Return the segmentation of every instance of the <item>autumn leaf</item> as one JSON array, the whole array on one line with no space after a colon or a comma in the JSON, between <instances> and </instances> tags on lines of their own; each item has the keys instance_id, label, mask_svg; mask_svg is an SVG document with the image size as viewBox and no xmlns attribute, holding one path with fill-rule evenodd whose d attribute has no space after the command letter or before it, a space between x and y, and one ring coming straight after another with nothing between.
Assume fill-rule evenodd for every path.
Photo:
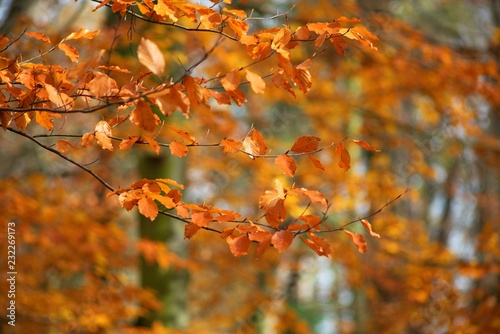
<instances>
[{"instance_id":1,"label":"autumn leaf","mask_svg":"<svg viewBox=\"0 0 500 334\"><path fill-rule=\"evenodd\" d=\"M142 197L138 202L138 208L140 213L144 216L148 218L152 221L157 217L158 213L158 209L157 205L154 200L149 197L145 196L147 197Z\"/></svg>"},{"instance_id":2,"label":"autumn leaf","mask_svg":"<svg viewBox=\"0 0 500 334\"><path fill-rule=\"evenodd\" d=\"M251 70L246 70L246 78L250 83L252 89L255 93L260 94L264 93L266 85L264 80L258 75L256 73L249 71Z\"/></svg>"},{"instance_id":3,"label":"autumn leaf","mask_svg":"<svg viewBox=\"0 0 500 334\"><path fill-rule=\"evenodd\" d=\"M266 190L264 194L261 197L259 201L259 205L260 209L266 210L270 208L275 206L280 199L283 200L285 199L285 192L281 183L277 178L274 182L275 186L275 188L270 190Z\"/></svg>"},{"instance_id":4,"label":"autumn leaf","mask_svg":"<svg viewBox=\"0 0 500 334\"><path fill-rule=\"evenodd\" d=\"M201 227L207 227L209 224L213 219L213 217L211 213L207 212L197 212L192 214L192 222L197 225Z\"/></svg>"},{"instance_id":5,"label":"autumn leaf","mask_svg":"<svg viewBox=\"0 0 500 334\"><path fill-rule=\"evenodd\" d=\"M58 46L59 49L64 52L67 57L69 57L72 62L78 62L79 56L78 50L73 46L69 44L65 43L59 43Z\"/></svg>"},{"instance_id":6,"label":"autumn leaf","mask_svg":"<svg viewBox=\"0 0 500 334\"><path fill-rule=\"evenodd\" d=\"M100 31L100 30L91 31L85 28L81 28L76 32L74 32L68 35L65 39L66 40L74 40L83 38L88 39L92 39L101 32Z\"/></svg>"},{"instance_id":7,"label":"autumn leaf","mask_svg":"<svg viewBox=\"0 0 500 334\"><path fill-rule=\"evenodd\" d=\"M324 196L319 191L315 190L305 190L303 193L303 195L307 197L314 203L318 203L324 206L327 206L328 204Z\"/></svg>"},{"instance_id":8,"label":"autumn leaf","mask_svg":"<svg viewBox=\"0 0 500 334\"><path fill-rule=\"evenodd\" d=\"M156 141L148 136L144 135L143 136L144 139L153 150L156 154L157 155L159 155L160 151L160 146L157 141Z\"/></svg>"},{"instance_id":9,"label":"autumn leaf","mask_svg":"<svg viewBox=\"0 0 500 334\"><path fill-rule=\"evenodd\" d=\"M25 32L26 35L30 37L34 38L43 42L50 44L51 42L50 38L46 35L42 33L38 32Z\"/></svg>"},{"instance_id":10,"label":"autumn leaf","mask_svg":"<svg viewBox=\"0 0 500 334\"><path fill-rule=\"evenodd\" d=\"M362 253L366 253L368 250L366 241L362 235L357 233L348 231L349 230L344 230L344 231L349 237L356 246L357 247L359 252Z\"/></svg>"},{"instance_id":11,"label":"autumn leaf","mask_svg":"<svg viewBox=\"0 0 500 334\"><path fill-rule=\"evenodd\" d=\"M112 151L113 149L111 138L108 138L112 135L111 130L111 128L107 122L105 121L99 121L95 127L95 138L97 142L98 145L105 149Z\"/></svg>"},{"instance_id":12,"label":"autumn leaf","mask_svg":"<svg viewBox=\"0 0 500 334\"><path fill-rule=\"evenodd\" d=\"M125 150L129 148L134 145L134 143L138 141L141 138L138 136L129 136L129 138L128 139L124 139L120 142L119 147L121 150Z\"/></svg>"},{"instance_id":13,"label":"autumn leaf","mask_svg":"<svg viewBox=\"0 0 500 334\"><path fill-rule=\"evenodd\" d=\"M224 149L223 152L226 153L237 153L243 146L242 142L232 139L223 139L220 143L220 147L221 145Z\"/></svg>"},{"instance_id":14,"label":"autumn leaf","mask_svg":"<svg viewBox=\"0 0 500 334\"><path fill-rule=\"evenodd\" d=\"M152 112L151 108L149 103L141 99L137 104L133 112L131 113L129 118L132 123L140 127L149 132L154 131L156 125L160 123L159 117Z\"/></svg>"},{"instance_id":15,"label":"autumn leaf","mask_svg":"<svg viewBox=\"0 0 500 334\"><path fill-rule=\"evenodd\" d=\"M95 134L93 133L85 133L82 137L81 141L81 145L82 147L87 148L91 147L94 143L95 138Z\"/></svg>"},{"instance_id":16,"label":"autumn leaf","mask_svg":"<svg viewBox=\"0 0 500 334\"><path fill-rule=\"evenodd\" d=\"M251 159L252 158L257 155L262 155L266 154L267 150L267 146L266 146L264 137L256 129L252 129L245 138L243 142L243 150L250 155Z\"/></svg>"},{"instance_id":17,"label":"autumn leaf","mask_svg":"<svg viewBox=\"0 0 500 334\"><path fill-rule=\"evenodd\" d=\"M189 141L193 144L197 144L195 137L194 137L187 132L176 128L176 127L170 125L166 126L178 134L185 139Z\"/></svg>"},{"instance_id":18,"label":"autumn leaf","mask_svg":"<svg viewBox=\"0 0 500 334\"><path fill-rule=\"evenodd\" d=\"M379 152L381 151L377 149L369 144L365 141L356 140L352 140L354 143L363 148L366 150L371 151Z\"/></svg>"},{"instance_id":19,"label":"autumn leaf","mask_svg":"<svg viewBox=\"0 0 500 334\"><path fill-rule=\"evenodd\" d=\"M294 234L291 231L287 230L281 230L275 233L274 233L271 240L274 248L280 253L287 249L291 244L294 238Z\"/></svg>"},{"instance_id":20,"label":"autumn leaf","mask_svg":"<svg viewBox=\"0 0 500 334\"><path fill-rule=\"evenodd\" d=\"M248 236L247 234L236 237L228 237L228 243L231 251L234 256L239 257L247 254L250 245L250 241Z\"/></svg>"},{"instance_id":21,"label":"autumn leaf","mask_svg":"<svg viewBox=\"0 0 500 334\"><path fill-rule=\"evenodd\" d=\"M372 230L372 226L371 225L367 220L363 219L361 219L361 223L370 234L372 236L378 238L380 238L380 234L376 233Z\"/></svg>"},{"instance_id":22,"label":"autumn leaf","mask_svg":"<svg viewBox=\"0 0 500 334\"><path fill-rule=\"evenodd\" d=\"M335 152L338 158L338 166L343 169L344 169L346 173L350 168L350 155L348 151L346 149L342 141L337 146Z\"/></svg>"},{"instance_id":23,"label":"autumn leaf","mask_svg":"<svg viewBox=\"0 0 500 334\"><path fill-rule=\"evenodd\" d=\"M185 76L183 79L183 83L185 87L188 97L190 101L192 106L197 106L205 101L204 89L203 88L193 77L189 76Z\"/></svg>"},{"instance_id":24,"label":"autumn leaf","mask_svg":"<svg viewBox=\"0 0 500 334\"><path fill-rule=\"evenodd\" d=\"M266 209L265 218L269 225L275 228L278 228L281 223L285 220L287 215L287 211L284 205L284 201L283 199L279 199L274 206L270 207Z\"/></svg>"},{"instance_id":25,"label":"autumn leaf","mask_svg":"<svg viewBox=\"0 0 500 334\"><path fill-rule=\"evenodd\" d=\"M77 147L68 141L66 140L60 140L56 142L56 148L62 153L67 153L71 147L72 148L77 149Z\"/></svg>"},{"instance_id":26,"label":"autumn leaf","mask_svg":"<svg viewBox=\"0 0 500 334\"><path fill-rule=\"evenodd\" d=\"M201 227L193 223L189 223L184 225L184 238L190 239L192 237L201 229Z\"/></svg>"},{"instance_id":27,"label":"autumn leaf","mask_svg":"<svg viewBox=\"0 0 500 334\"><path fill-rule=\"evenodd\" d=\"M174 141L169 144L169 148L171 152L172 155L177 156L182 158L183 157L187 155L188 151L188 149L186 145L182 143L175 141Z\"/></svg>"},{"instance_id":28,"label":"autumn leaf","mask_svg":"<svg viewBox=\"0 0 500 334\"><path fill-rule=\"evenodd\" d=\"M275 164L288 176L292 177L296 174L297 166L295 160L291 157L286 154L279 154L275 159Z\"/></svg>"},{"instance_id":29,"label":"autumn leaf","mask_svg":"<svg viewBox=\"0 0 500 334\"><path fill-rule=\"evenodd\" d=\"M295 142L290 150L290 151L298 153L307 153L315 151L318 149L320 138L313 136L300 136Z\"/></svg>"},{"instance_id":30,"label":"autumn leaf","mask_svg":"<svg viewBox=\"0 0 500 334\"><path fill-rule=\"evenodd\" d=\"M139 62L147 68L156 75L160 76L164 73L165 67L165 60L163 55L158 46L152 41L143 37L142 37L137 51L138 55Z\"/></svg>"},{"instance_id":31,"label":"autumn leaf","mask_svg":"<svg viewBox=\"0 0 500 334\"><path fill-rule=\"evenodd\" d=\"M222 85L227 92L235 91L238 87L240 82L240 75L238 69L233 69L231 72L227 73L224 77L220 79L220 81Z\"/></svg>"},{"instance_id":32,"label":"autumn leaf","mask_svg":"<svg viewBox=\"0 0 500 334\"><path fill-rule=\"evenodd\" d=\"M270 232L264 231L257 231L250 234L249 235L249 239L252 241L257 241L259 244L256 251L256 258L258 258L268 249L271 244L272 240L272 236Z\"/></svg>"},{"instance_id":33,"label":"autumn leaf","mask_svg":"<svg viewBox=\"0 0 500 334\"><path fill-rule=\"evenodd\" d=\"M317 236L317 235L311 232L308 232L309 239L303 238L300 239L315 252L320 256L324 256L329 257L331 256L332 252L330 244L325 238Z\"/></svg>"},{"instance_id":34,"label":"autumn leaf","mask_svg":"<svg viewBox=\"0 0 500 334\"><path fill-rule=\"evenodd\" d=\"M325 170L325 168L319 159L315 158L313 155L309 154L309 158L312 162L315 167L322 170Z\"/></svg>"}]
</instances>

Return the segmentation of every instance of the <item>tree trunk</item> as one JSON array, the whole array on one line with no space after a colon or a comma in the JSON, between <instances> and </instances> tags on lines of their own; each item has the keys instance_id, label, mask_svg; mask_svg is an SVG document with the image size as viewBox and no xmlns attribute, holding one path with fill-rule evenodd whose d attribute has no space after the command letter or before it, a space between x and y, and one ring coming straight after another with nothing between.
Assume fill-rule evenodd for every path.
<instances>
[{"instance_id":1,"label":"tree trunk","mask_svg":"<svg viewBox=\"0 0 500 334\"><path fill-rule=\"evenodd\" d=\"M150 327L154 321L160 321L165 327L185 328L188 322L187 301L188 272L183 269L169 268L163 269L156 264L150 264L141 257L140 262L141 283L143 288L154 290L157 297L163 304L161 309L150 313L139 319L138 325ZM178 221L174 221L170 218L160 215L153 221L140 215L140 238L163 242L168 245L168 250L174 252L179 256L186 256L186 245L184 241L184 225ZM139 169L141 176L149 179L162 178L170 178L182 183L184 178L185 161L174 157L148 155L140 158Z\"/></svg>"}]
</instances>

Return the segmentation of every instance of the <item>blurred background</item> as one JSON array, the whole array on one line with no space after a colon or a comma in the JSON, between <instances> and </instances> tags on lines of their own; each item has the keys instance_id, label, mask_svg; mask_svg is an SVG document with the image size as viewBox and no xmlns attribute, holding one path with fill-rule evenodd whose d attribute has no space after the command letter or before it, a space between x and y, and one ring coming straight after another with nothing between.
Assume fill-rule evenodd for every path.
<instances>
[{"instance_id":1,"label":"blurred background","mask_svg":"<svg viewBox=\"0 0 500 334\"><path fill-rule=\"evenodd\" d=\"M369 220L381 239L368 239L368 253L360 254L344 233L325 233L334 251L331 258L319 257L298 240L282 255L271 249L258 259L251 254L236 259L220 236L203 230L186 243L180 222L157 219L153 222L141 222L136 212L125 212L101 185L59 158L12 133L0 132L0 194L3 246L8 221L16 221L17 258L16 333L369 333L500 333L500 120L499 66L500 62L500 2L494 0L346 1L279 1L233 1L233 7L247 11L252 32L286 23L293 29L310 22L330 21L341 16L361 18L364 26L379 38L376 51L350 44L342 57L332 47L308 45L301 48L293 62L298 64L316 52L311 72L314 85L306 97L297 89L296 98L272 85L264 96L250 93L244 107L215 106L210 110L194 109L189 120L173 115L165 121L209 143L228 137L243 139L252 125L262 133L273 153L286 151L300 135L317 135L324 145L345 138L365 140L382 152L367 152L351 144L352 169L347 173L338 167L333 149L317 154L326 170L316 170L308 159L298 160L298 173L293 179L287 178L269 161L252 161L245 156L226 154L211 148L195 148L182 160L164 151L157 158L138 148L111 153L96 149L71 152L72 157L116 185L124 187L143 177L172 177L187 186L184 201L207 203L258 218L258 199L277 177L286 185L320 190L332 204L325 227L334 228L378 210L388 201L410 189L402 198ZM105 7L93 12L96 1L1 0L0 23L3 34L12 40L22 37L0 55L28 59L50 48L22 35L23 30L44 32L55 43L77 29L102 30L98 38L75 42L82 59L89 59L105 49L104 61L138 73L142 70L135 51L142 35L158 44L168 61L167 69L174 80L214 45L218 45L192 75L208 78L251 63L243 48L228 39L219 43L213 34L192 33L133 20L122 20ZM97 121L114 113L108 109L100 114L74 115L56 121L55 134L81 134L91 131ZM61 52L50 52L34 61L70 65ZM272 64L264 62L252 66L254 72L266 75ZM291 215L303 212L305 203L296 202L288 208ZM156 139L167 143L175 133L163 130ZM2 279L0 301L6 306L7 282ZM124 137L138 130L130 126L115 130ZM26 131L41 135L45 130L33 124ZM11 330L2 316L3 332ZM117 73L116 81L126 79ZM362 233L359 225L352 230Z\"/></svg>"}]
</instances>

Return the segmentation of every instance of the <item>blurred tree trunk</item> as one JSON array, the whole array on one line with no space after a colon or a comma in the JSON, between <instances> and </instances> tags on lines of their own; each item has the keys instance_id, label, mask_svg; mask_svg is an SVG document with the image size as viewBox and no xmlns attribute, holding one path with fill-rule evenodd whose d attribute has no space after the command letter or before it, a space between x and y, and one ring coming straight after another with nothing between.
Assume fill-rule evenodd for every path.
<instances>
[{"instance_id":1,"label":"blurred tree trunk","mask_svg":"<svg viewBox=\"0 0 500 334\"><path fill-rule=\"evenodd\" d=\"M188 324L187 301L188 272L184 269L170 268L161 268L157 263L151 264L141 257L140 265L141 281L142 287L154 290L157 297L164 305L160 310L150 313L139 320L137 325L150 327L153 322L159 320L164 326L178 328L185 328ZM140 238L167 243L168 250L180 256L186 256L186 245L184 241L184 226L178 222L160 214L152 221L140 215ZM182 184L184 180L185 160L165 155L157 156L147 155L139 158L139 171L141 176L149 179L162 178L171 178Z\"/></svg>"}]
</instances>

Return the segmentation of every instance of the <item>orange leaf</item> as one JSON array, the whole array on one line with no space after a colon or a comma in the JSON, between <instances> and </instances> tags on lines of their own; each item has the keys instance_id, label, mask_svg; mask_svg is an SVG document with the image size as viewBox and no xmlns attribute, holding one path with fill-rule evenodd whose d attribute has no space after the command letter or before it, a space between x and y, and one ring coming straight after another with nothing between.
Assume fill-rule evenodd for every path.
<instances>
[{"instance_id":1,"label":"orange leaf","mask_svg":"<svg viewBox=\"0 0 500 334\"><path fill-rule=\"evenodd\" d=\"M307 225L310 228L318 230L320 229L321 218L319 216L313 215L303 215L305 216L301 216L297 219L304 221Z\"/></svg>"},{"instance_id":2,"label":"orange leaf","mask_svg":"<svg viewBox=\"0 0 500 334\"><path fill-rule=\"evenodd\" d=\"M49 44L51 43L50 38L46 35L42 33L38 32L26 32L24 33L28 36L36 39Z\"/></svg>"},{"instance_id":3,"label":"orange leaf","mask_svg":"<svg viewBox=\"0 0 500 334\"><path fill-rule=\"evenodd\" d=\"M278 250L280 253L287 249L291 244L294 238L294 234L291 231L287 230L283 230L276 232L272 237L272 243L274 248Z\"/></svg>"},{"instance_id":4,"label":"orange leaf","mask_svg":"<svg viewBox=\"0 0 500 334\"><path fill-rule=\"evenodd\" d=\"M311 66L311 61L312 60L308 59L302 63L293 68L293 81L297 84L299 88L303 93L304 94L306 94L312 86L312 79L311 75L309 71L309 67Z\"/></svg>"},{"instance_id":5,"label":"orange leaf","mask_svg":"<svg viewBox=\"0 0 500 334\"><path fill-rule=\"evenodd\" d=\"M251 241L255 241L259 242L256 253L256 258L260 257L264 252L271 244L272 237L271 233L264 231L257 231L250 234L249 233L249 238Z\"/></svg>"},{"instance_id":6,"label":"orange leaf","mask_svg":"<svg viewBox=\"0 0 500 334\"><path fill-rule=\"evenodd\" d=\"M3 130L6 131L6 130L8 126L12 120L12 116L10 113L4 112L0 112L0 122L2 125Z\"/></svg>"},{"instance_id":7,"label":"orange leaf","mask_svg":"<svg viewBox=\"0 0 500 334\"><path fill-rule=\"evenodd\" d=\"M81 142L81 146L88 148L92 146L94 142L95 138L95 134L93 133L85 133L82 137Z\"/></svg>"},{"instance_id":8,"label":"orange leaf","mask_svg":"<svg viewBox=\"0 0 500 334\"><path fill-rule=\"evenodd\" d=\"M363 148L366 150L371 151L379 152L381 151L377 149L369 144L365 141L356 140L352 140L354 143Z\"/></svg>"},{"instance_id":9,"label":"orange leaf","mask_svg":"<svg viewBox=\"0 0 500 334\"><path fill-rule=\"evenodd\" d=\"M240 75L238 69L233 69L233 70L220 79L220 81L225 90L229 92L231 91L235 91L239 85L240 81Z\"/></svg>"},{"instance_id":10,"label":"orange leaf","mask_svg":"<svg viewBox=\"0 0 500 334\"><path fill-rule=\"evenodd\" d=\"M178 183L174 180L166 178L159 178L161 179L156 179L155 181L167 184L173 185L181 189L184 189L184 187L183 185Z\"/></svg>"},{"instance_id":11,"label":"orange leaf","mask_svg":"<svg viewBox=\"0 0 500 334\"><path fill-rule=\"evenodd\" d=\"M139 62L147 68L156 75L160 76L164 73L165 67L165 60L163 55L158 46L152 41L148 39L142 38L137 51Z\"/></svg>"},{"instance_id":12,"label":"orange leaf","mask_svg":"<svg viewBox=\"0 0 500 334\"><path fill-rule=\"evenodd\" d=\"M339 167L344 169L346 173L350 168L350 156L349 152L345 149L343 142L340 142L337 146L335 152L338 158L339 159L338 164Z\"/></svg>"},{"instance_id":13,"label":"orange leaf","mask_svg":"<svg viewBox=\"0 0 500 334\"><path fill-rule=\"evenodd\" d=\"M183 78L183 82L189 99L192 105L196 106L198 105L205 100L204 89L193 77L189 76L186 76Z\"/></svg>"},{"instance_id":14,"label":"orange leaf","mask_svg":"<svg viewBox=\"0 0 500 334\"><path fill-rule=\"evenodd\" d=\"M59 151L63 153L67 153L68 152L70 148L77 148L77 147L66 140L60 140L55 143L56 147Z\"/></svg>"},{"instance_id":15,"label":"orange leaf","mask_svg":"<svg viewBox=\"0 0 500 334\"><path fill-rule=\"evenodd\" d=\"M322 194L319 191L315 190L305 190L303 194L307 197L314 203L318 203L324 205L322 206L327 206L328 204L326 200Z\"/></svg>"},{"instance_id":16,"label":"orange leaf","mask_svg":"<svg viewBox=\"0 0 500 334\"><path fill-rule=\"evenodd\" d=\"M121 140L123 141L119 144L119 148L122 150L125 150L129 148L134 145L134 143L138 141L140 137L138 136L129 136L129 138L127 139Z\"/></svg>"},{"instance_id":17,"label":"orange leaf","mask_svg":"<svg viewBox=\"0 0 500 334\"><path fill-rule=\"evenodd\" d=\"M264 194L265 195L262 195L259 201L259 205L260 209L266 210L270 208L275 206L280 199L283 200L285 199L285 191L281 183L277 178L274 182L275 188L271 190L266 190Z\"/></svg>"},{"instance_id":18,"label":"orange leaf","mask_svg":"<svg viewBox=\"0 0 500 334\"><path fill-rule=\"evenodd\" d=\"M54 115L48 112L44 112L36 111L35 113L36 117L36 121L37 123L45 128L50 131L51 130L53 129L53 119L52 116Z\"/></svg>"},{"instance_id":19,"label":"orange leaf","mask_svg":"<svg viewBox=\"0 0 500 334\"><path fill-rule=\"evenodd\" d=\"M262 155L266 154L267 150L267 146L266 146L264 137L256 129L252 129L249 133L245 138L243 142L243 149L245 152L250 154L250 158L254 158L255 155Z\"/></svg>"},{"instance_id":20,"label":"orange leaf","mask_svg":"<svg viewBox=\"0 0 500 334\"><path fill-rule=\"evenodd\" d=\"M291 157L286 154L279 154L275 159L275 164L288 176L292 177L296 174L297 166L295 160Z\"/></svg>"},{"instance_id":21,"label":"orange leaf","mask_svg":"<svg viewBox=\"0 0 500 334\"><path fill-rule=\"evenodd\" d=\"M192 136L188 133L182 130L176 128L176 127L170 125L166 126L181 136L189 141L194 144L197 144L196 138Z\"/></svg>"},{"instance_id":22,"label":"orange leaf","mask_svg":"<svg viewBox=\"0 0 500 334\"><path fill-rule=\"evenodd\" d=\"M138 202L138 208L140 213L144 216L148 218L152 221L157 217L158 213L158 209L157 205L154 200L148 197L142 197Z\"/></svg>"},{"instance_id":23,"label":"orange leaf","mask_svg":"<svg viewBox=\"0 0 500 334\"><path fill-rule=\"evenodd\" d=\"M243 145L242 142L232 139L223 139L220 143L220 147L221 145L224 149L223 152L226 153L236 153L241 149Z\"/></svg>"},{"instance_id":24,"label":"orange leaf","mask_svg":"<svg viewBox=\"0 0 500 334\"><path fill-rule=\"evenodd\" d=\"M318 148L319 142L321 139L317 137L313 136L302 136L297 139L290 150L290 151L300 153L306 153L316 151Z\"/></svg>"},{"instance_id":25,"label":"orange leaf","mask_svg":"<svg viewBox=\"0 0 500 334\"><path fill-rule=\"evenodd\" d=\"M81 28L79 31L75 32L72 33L65 38L65 40L74 40L83 38L88 39L92 39L101 32L100 31L100 30L91 31L85 28Z\"/></svg>"},{"instance_id":26,"label":"orange leaf","mask_svg":"<svg viewBox=\"0 0 500 334\"><path fill-rule=\"evenodd\" d=\"M344 230L344 231L349 237L356 246L357 247L359 252L362 253L368 252L367 251L367 245L366 241L362 235L357 233L348 231L349 230Z\"/></svg>"},{"instance_id":27,"label":"orange leaf","mask_svg":"<svg viewBox=\"0 0 500 334\"><path fill-rule=\"evenodd\" d=\"M182 158L183 157L187 155L188 149L186 145L182 143L174 141L169 144L169 148L171 152L172 155L177 156Z\"/></svg>"},{"instance_id":28,"label":"orange leaf","mask_svg":"<svg viewBox=\"0 0 500 334\"><path fill-rule=\"evenodd\" d=\"M308 155L310 159L316 168L318 168L322 170L325 170L325 168L319 159L316 158L312 155L310 154Z\"/></svg>"},{"instance_id":29,"label":"orange leaf","mask_svg":"<svg viewBox=\"0 0 500 334\"><path fill-rule=\"evenodd\" d=\"M255 93L260 94L264 93L266 85L265 82L260 76L249 70L246 70L246 79L250 82L251 86L252 89Z\"/></svg>"},{"instance_id":30,"label":"orange leaf","mask_svg":"<svg viewBox=\"0 0 500 334\"><path fill-rule=\"evenodd\" d=\"M365 228L370 234L371 236L375 237L380 238L380 235L372 230L372 226L371 225L367 220L363 219L361 219L361 222Z\"/></svg>"},{"instance_id":31,"label":"orange leaf","mask_svg":"<svg viewBox=\"0 0 500 334\"><path fill-rule=\"evenodd\" d=\"M105 149L112 151L113 149L111 138L108 138L112 135L111 132L111 128L107 122L105 121L99 121L95 127L95 137L98 145Z\"/></svg>"},{"instance_id":32,"label":"orange leaf","mask_svg":"<svg viewBox=\"0 0 500 334\"><path fill-rule=\"evenodd\" d=\"M67 57L69 57L72 62L78 62L79 56L78 50L73 46L69 44L63 43L59 43L58 46L59 49L64 52Z\"/></svg>"},{"instance_id":33,"label":"orange leaf","mask_svg":"<svg viewBox=\"0 0 500 334\"><path fill-rule=\"evenodd\" d=\"M189 224L185 224L184 233L184 238L190 239L193 236L201 229L201 227L193 223L187 223Z\"/></svg>"},{"instance_id":34,"label":"orange leaf","mask_svg":"<svg viewBox=\"0 0 500 334\"><path fill-rule=\"evenodd\" d=\"M250 241L248 235L242 235L237 237L231 238L233 237L228 237L228 242L230 249L234 256L239 257L247 254L250 245Z\"/></svg>"},{"instance_id":35,"label":"orange leaf","mask_svg":"<svg viewBox=\"0 0 500 334\"><path fill-rule=\"evenodd\" d=\"M330 257L332 253L331 247L329 243L325 238L321 237L318 236L311 232L307 233L310 239L301 238L309 247L319 255L322 256Z\"/></svg>"},{"instance_id":36,"label":"orange leaf","mask_svg":"<svg viewBox=\"0 0 500 334\"><path fill-rule=\"evenodd\" d=\"M213 219L212 214L208 212L197 212L192 214L192 222L197 225L201 227L207 227L209 224Z\"/></svg>"},{"instance_id":37,"label":"orange leaf","mask_svg":"<svg viewBox=\"0 0 500 334\"><path fill-rule=\"evenodd\" d=\"M272 44L272 48L276 50L277 49L281 49L285 47L290 42L291 38L291 30L286 27L284 27L279 30L276 34L273 40Z\"/></svg>"},{"instance_id":38,"label":"orange leaf","mask_svg":"<svg viewBox=\"0 0 500 334\"><path fill-rule=\"evenodd\" d=\"M177 13L175 9L171 3L171 1L163 0L158 0L157 4L154 5L154 10L158 15L166 17L172 21L172 22L176 22L178 20L177 15Z\"/></svg>"},{"instance_id":39,"label":"orange leaf","mask_svg":"<svg viewBox=\"0 0 500 334\"><path fill-rule=\"evenodd\" d=\"M94 77L88 84L89 92L96 97L111 96L116 95L119 91L118 86L115 80L104 74L99 72L94 72Z\"/></svg>"},{"instance_id":40,"label":"orange leaf","mask_svg":"<svg viewBox=\"0 0 500 334\"><path fill-rule=\"evenodd\" d=\"M284 205L284 201L283 199L279 199L274 206L267 209L265 214L265 218L269 225L275 228L278 228L281 223L286 219L287 213L286 209Z\"/></svg>"},{"instance_id":41,"label":"orange leaf","mask_svg":"<svg viewBox=\"0 0 500 334\"><path fill-rule=\"evenodd\" d=\"M159 117L152 112L151 108L149 103L141 99L137 104L135 109L130 115L130 121L134 124L140 127L149 132L154 131L156 125L160 123Z\"/></svg>"},{"instance_id":42,"label":"orange leaf","mask_svg":"<svg viewBox=\"0 0 500 334\"><path fill-rule=\"evenodd\" d=\"M157 155L159 155L160 151L160 147L158 143L153 139L145 135L143 136L145 140L148 144L153 150L156 154Z\"/></svg>"},{"instance_id":43,"label":"orange leaf","mask_svg":"<svg viewBox=\"0 0 500 334\"><path fill-rule=\"evenodd\" d=\"M300 40L308 40L310 36L310 32L307 26L302 26L298 28L295 33L295 37Z\"/></svg>"}]
</instances>

